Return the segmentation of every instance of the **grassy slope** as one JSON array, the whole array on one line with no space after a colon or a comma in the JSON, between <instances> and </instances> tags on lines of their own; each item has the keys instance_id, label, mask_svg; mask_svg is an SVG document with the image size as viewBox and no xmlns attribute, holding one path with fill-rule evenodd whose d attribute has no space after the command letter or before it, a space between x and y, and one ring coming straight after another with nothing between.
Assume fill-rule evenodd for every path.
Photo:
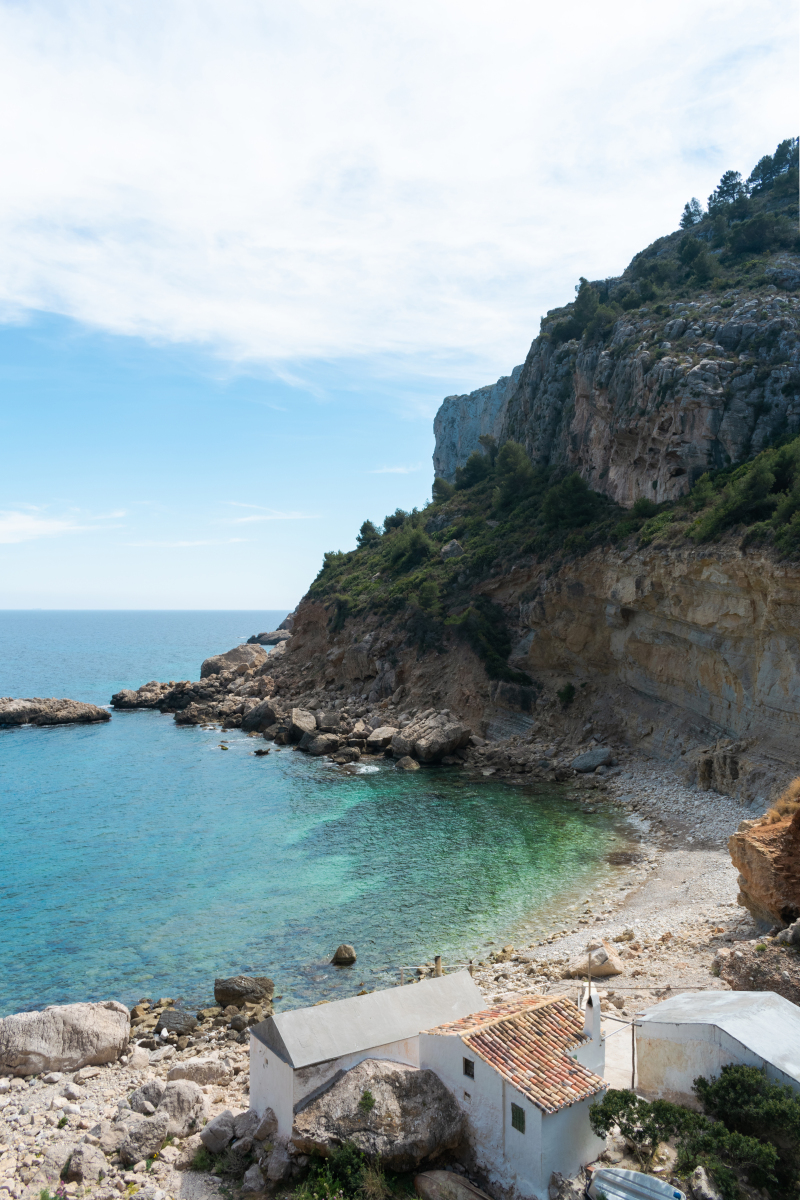
<instances>
[{"instance_id":1,"label":"grassy slope","mask_svg":"<svg viewBox=\"0 0 800 1200\"><path fill-rule=\"evenodd\" d=\"M555 468L534 468L514 442L476 457L460 473L456 491L439 482L434 500L422 510L388 516L381 531L365 523L356 550L328 553L308 595L330 607L332 629L341 628L347 618L370 610L402 620L421 653L442 648L448 632L464 635L484 660L490 677L526 682L526 677L507 667L510 642L502 610L475 591L477 584L527 562L547 560L555 571L566 556L582 555L594 548L633 540L644 546L656 540L711 540L733 527L744 531L743 543L773 540L782 555L800 553L800 439L782 439L752 460L700 478L687 498L660 507L641 500L630 511L589 490L579 477ZM585 286L575 302L545 317L542 336L557 342L580 337L584 343L605 341L622 313L645 302L661 321L651 335L656 346L663 338L662 324L674 315L674 303L719 292L722 309L735 303L723 294L734 287L764 288L770 282L763 272L787 250L800 250L797 232L797 169L792 169L752 198L687 230L661 239L635 257L620 279ZM450 540L458 540L464 554L444 559L440 551ZM737 375L759 366L757 358L737 364Z\"/></svg>"}]
</instances>

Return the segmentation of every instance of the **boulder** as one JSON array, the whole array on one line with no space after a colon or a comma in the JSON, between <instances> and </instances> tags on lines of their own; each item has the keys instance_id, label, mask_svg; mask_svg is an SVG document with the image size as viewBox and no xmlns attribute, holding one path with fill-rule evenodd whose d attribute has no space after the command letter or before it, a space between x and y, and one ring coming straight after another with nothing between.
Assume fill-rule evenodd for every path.
<instances>
[{"instance_id":1,"label":"boulder","mask_svg":"<svg viewBox=\"0 0 800 1200\"><path fill-rule=\"evenodd\" d=\"M713 1185L706 1171L702 1165L698 1165L695 1169L690 1177L690 1187L694 1200L722 1200L721 1194Z\"/></svg>"},{"instance_id":2,"label":"boulder","mask_svg":"<svg viewBox=\"0 0 800 1200\"><path fill-rule=\"evenodd\" d=\"M302 1153L328 1155L333 1147L352 1141L371 1161L380 1158L383 1167L395 1171L408 1171L435 1153L455 1147L461 1138L464 1118L456 1099L434 1072L386 1060L366 1059L349 1071L296 1115L291 1140L296 1150ZM367 1092L375 1102L368 1108L361 1103Z\"/></svg>"},{"instance_id":3,"label":"boulder","mask_svg":"<svg viewBox=\"0 0 800 1200\"><path fill-rule=\"evenodd\" d=\"M200 675L202 679L228 671L233 670L237 667L243 665L249 669L254 669L263 665L268 657L266 651L259 645L251 645L245 644L236 647L228 652L210 657L202 662Z\"/></svg>"},{"instance_id":4,"label":"boulder","mask_svg":"<svg viewBox=\"0 0 800 1200\"><path fill-rule=\"evenodd\" d=\"M241 729L246 732L265 732L277 723L278 716L274 701L266 698L249 710L242 719Z\"/></svg>"},{"instance_id":5,"label":"boulder","mask_svg":"<svg viewBox=\"0 0 800 1200\"><path fill-rule=\"evenodd\" d=\"M312 756L321 756L335 753L338 749L340 740L338 735L329 733L322 733L313 738L306 747L307 753Z\"/></svg>"},{"instance_id":6,"label":"boulder","mask_svg":"<svg viewBox=\"0 0 800 1200\"><path fill-rule=\"evenodd\" d=\"M575 978L586 977L589 963L591 963L591 974L593 978L600 978L613 976L624 973L624 964L612 946L604 941L599 945L594 945L584 954L575 959L568 969L566 975Z\"/></svg>"},{"instance_id":7,"label":"boulder","mask_svg":"<svg viewBox=\"0 0 800 1200\"><path fill-rule=\"evenodd\" d=\"M406 755L396 761L396 769L404 771L416 771L420 769L420 765L415 759L408 755Z\"/></svg>"},{"instance_id":8,"label":"boulder","mask_svg":"<svg viewBox=\"0 0 800 1200\"><path fill-rule=\"evenodd\" d=\"M123 1139L119 1147L119 1155L125 1165L132 1165L153 1156L160 1148L167 1134L170 1119L168 1112L159 1110L153 1117L139 1117L125 1123Z\"/></svg>"},{"instance_id":9,"label":"boulder","mask_svg":"<svg viewBox=\"0 0 800 1200\"><path fill-rule=\"evenodd\" d=\"M258 1165L254 1163L247 1170L244 1175L241 1186L243 1193L255 1193L263 1191L265 1187L265 1179Z\"/></svg>"},{"instance_id":10,"label":"boulder","mask_svg":"<svg viewBox=\"0 0 800 1200\"><path fill-rule=\"evenodd\" d=\"M416 1193L425 1200L490 1200L487 1194L479 1189L466 1178L454 1172L441 1170L424 1172L414 1177L414 1185Z\"/></svg>"},{"instance_id":11,"label":"boulder","mask_svg":"<svg viewBox=\"0 0 800 1200\"><path fill-rule=\"evenodd\" d=\"M104 708L91 704L66 699L42 698L13 699L0 697L0 725L11 725L15 726L29 724L41 726L71 723L87 723L104 722L110 720L110 713Z\"/></svg>"},{"instance_id":12,"label":"boulder","mask_svg":"<svg viewBox=\"0 0 800 1200\"><path fill-rule=\"evenodd\" d=\"M82 1183L95 1183L104 1177L108 1170L108 1164L104 1153L100 1148L82 1142L71 1153L65 1175L67 1180Z\"/></svg>"},{"instance_id":13,"label":"boulder","mask_svg":"<svg viewBox=\"0 0 800 1200\"><path fill-rule=\"evenodd\" d=\"M333 756L333 761L340 764L345 764L359 761L362 752L356 747L347 745L349 746L340 747Z\"/></svg>"},{"instance_id":14,"label":"boulder","mask_svg":"<svg viewBox=\"0 0 800 1200\"><path fill-rule=\"evenodd\" d=\"M764 823L733 834L727 843L732 862L739 872L738 884L739 888L738 903L747 908L756 920L764 924L790 925L800 918L800 810L771 824Z\"/></svg>"},{"instance_id":15,"label":"boulder","mask_svg":"<svg viewBox=\"0 0 800 1200\"><path fill-rule=\"evenodd\" d=\"M168 1135L182 1138L199 1131L207 1115L205 1096L201 1087L195 1082L185 1079L168 1081L159 1105L157 1115L166 1112L169 1118Z\"/></svg>"},{"instance_id":16,"label":"boulder","mask_svg":"<svg viewBox=\"0 0 800 1200\"><path fill-rule=\"evenodd\" d=\"M291 736L293 741L300 741L304 734L309 733L316 735L317 728L315 715L311 712L300 708L292 708L289 725Z\"/></svg>"},{"instance_id":17,"label":"boulder","mask_svg":"<svg viewBox=\"0 0 800 1200\"><path fill-rule=\"evenodd\" d=\"M273 1183L282 1183L290 1176L292 1166L286 1141L282 1139L277 1139L269 1156L266 1171L268 1180Z\"/></svg>"},{"instance_id":18,"label":"boulder","mask_svg":"<svg viewBox=\"0 0 800 1200\"><path fill-rule=\"evenodd\" d=\"M49 1183L58 1183L62 1171L77 1148L74 1144L62 1142L52 1142L46 1148L37 1173L39 1179ZM34 1191L35 1196L39 1191Z\"/></svg>"},{"instance_id":19,"label":"boulder","mask_svg":"<svg viewBox=\"0 0 800 1200\"><path fill-rule=\"evenodd\" d=\"M353 946L349 944L341 944L336 950L331 961L332 965L353 965L356 961L356 952Z\"/></svg>"},{"instance_id":20,"label":"boulder","mask_svg":"<svg viewBox=\"0 0 800 1200\"><path fill-rule=\"evenodd\" d=\"M0 1073L20 1076L38 1074L47 1070L73 1071L85 1065L95 1065L116 1061L128 1043L130 1028L128 1009L115 1000L95 1003L81 1003L48 1007L44 1011L16 1014L0 1019Z\"/></svg>"},{"instance_id":21,"label":"boulder","mask_svg":"<svg viewBox=\"0 0 800 1200\"><path fill-rule=\"evenodd\" d=\"M252 1140L255 1139L256 1133L259 1128L262 1119L255 1109L251 1108L243 1112L239 1113L234 1116L234 1138L239 1139L248 1138Z\"/></svg>"},{"instance_id":22,"label":"boulder","mask_svg":"<svg viewBox=\"0 0 800 1200\"><path fill-rule=\"evenodd\" d=\"M176 1170L191 1170L196 1153L203 1145L202 1140L199 1134L194 1134L184 1140L179 1148L179 1152L173 1163Z\"/></svg>"},{"instance_id":23,"label":"boulder","mask_svg":"<svg viewBox=\"0 0 800 1200\"><path fill-rule=\"evenodd\" d=\"M613 758L613 751L607 747L596 747L576 757L570 764L573 769L581 773L591 772L602 766L609 766Z\"/></svg>"},{"instance_id":24,"label":"boulder","mask_svg":"<svg viewBox=\"0 0 800 1200\"><path fill-rule=\"evenodd\" d=\"M156 1032L166 1031L174 1033L178 1036L184 1036L192 1033L198 1024L196 1017L190 1013L173 1009L166 1009L160 1014L155 1028Z\"/></svg>"},{"instance_id":25,"label":"boulder","mask_svg":"<svg viewBox=\"0 0 800 1200\"><path fill-rule=\"evenodd\" d=\"M176 1064L169 1070L167 1078L168 1082L185 1079L202 1086L217 1084L224 1086L231 1082L233 1074L230 1064L225 1060L201 1057L196 1057Z\"/></svg>"},{"instance_id":26,"label":"boulder","mask_svg":"<svg viewBox=\"0 0 800 1200\"><path fill-rule=\"evenodd\" d=\"M232 977L215 979L214 992L216 1002L223 1008L233 1004L238 1008L247 1003L258 1003L271 1001L275 988L274 982L270 978L264 977L249 977L241 975Z\"/></svg>"},{"instance_id":27,"label":"boulder","mask_svg":"<svg viewBox=\"0 0 800 1200\"><path fill-rule=\"evenodd\" d=\"M133 1092L129 1098L129 1103L132 1111L150 1115L159 1107L165 1091L165 1084L159 1078L151 1078Z\"/></svg>"},{"instance_id":28,"label":"boulder","mask_svg":"<svg viewBox=\"0 0 800 1200\"><path fill-rule=\"evenodd\" d=\"M586 1180L582 1171L576 1177L566 1177L558 1172L552 1172L548 1187L548 1194L549 1200L584 1200Z\"/></svg>"},{"instance_id":29,"label":"boulder","mask_svg":"<svg viewBox=\"0 0 800 1200\"><path fill-rule=\"evenodd\" d=\"M448 711L437 713L430 711L416 718L403 729L394 734L391 744L394 757L399 759L408 755L422 762L434 762L468 744L472 729L453 718Z\"/></svg>"},{"instance_id":30,"label":"boulder","mask_svg":"<svg viewBox=\"0 0 800 1200\"><path fill-rule=\"evenodd\" d=\"M104 1119L89 1130L90 1135L97 1139L100 1149L109 1157L117 1153L125 1135L125 1130L124 1126L112 1123L110 1120Z\"/></svg>"},{"instance_id":31,"label":"boulder","mask_svg":"<svg viewBox=\"0 0 800 1200\"><path fill-rule=\"evenodd\" d=\"M216 1154L222 1152L234 1138L234 1115L227 1109L215 1117L201 1130L200 1135L203 1145L212 1153Z\"/></svg>"},{"instance_id":32,"label":"boulder","mask_svg":"<svg viewBox=\"0 0 800 1200\"><path fill-rule=\"evenodd\" d=\"M462 556L464 554L464 550L460 543L456 540L452 539L441 548L441 557L445 560Z\"/></svg>"},{"instance_id":33,"label":"boulder","mask_svg":"<svg viewBox=\"0 0 800 1200\"><path fill-rule=\"evenodd\" d=\"M374 754L382 753L391 744L394 737L399 731L396 727L388 726L381 726L373 731L368 737L366 744L367 753Z\"/></svg>"},{"instance_id":34,"label":"boulder","mask_svg":"<svg viewBox=\"0 0 800 1200\"><path fill-rule=\"evenodd\" d=\"M268 1139L272 1139L276 1136L278 1129L278 1120L272 1108L268 1107L261 1117L258 1125L253 1134L254 1141L265 1141Z\"/></svg>"},{"instance_id":35,"label":"boulder","mask_svg":"<svg viewBox=\"0 0 800 1200\"><path fill-rule=\"evenodd\" d=\"M340 714L335 711L331 712L317 711L316 716L317 729L321 732L335 733L340 731L342 723Z\"/></svg>"}]
</instances>

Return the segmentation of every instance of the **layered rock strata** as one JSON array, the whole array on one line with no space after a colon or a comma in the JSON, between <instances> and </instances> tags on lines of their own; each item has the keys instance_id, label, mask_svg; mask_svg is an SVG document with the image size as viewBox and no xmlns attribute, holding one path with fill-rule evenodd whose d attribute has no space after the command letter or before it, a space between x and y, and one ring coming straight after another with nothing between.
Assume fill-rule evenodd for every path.
<instances>
[{"instance_id":1,"label":"layered rock strata","mask_svg":"<svg viewBox=\"0 0 800 1200\"><path fill-rule=\"evenodd\" d=\"M800 811L775 823L758 823L734 833L728 843L733 864L739 871L739 904L747 908L757 920L770 924L788 925L800 919Z\"/></svg>"}]
</instances>

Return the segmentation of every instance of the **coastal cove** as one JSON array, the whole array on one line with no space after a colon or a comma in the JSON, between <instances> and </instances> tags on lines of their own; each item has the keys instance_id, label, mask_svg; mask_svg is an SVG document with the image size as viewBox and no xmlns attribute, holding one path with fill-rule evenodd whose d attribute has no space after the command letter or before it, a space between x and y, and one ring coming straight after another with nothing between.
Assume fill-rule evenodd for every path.
<instances>
[{"instance_id":1,"label":"coastal cove","mask_svg":"<svg viewBox=\"0 0 800 1200\"><path fill-rule=\"evenodd\" d=\"M408 776L390 764L344 770L277 746L264 758L252 754L264 742L233 730L181 728L170 717L154 712L119 712L103 727L20 728L0 730L5 873L0 902L0 954L6 964L0 992L0 1013L110 996L132 1004L142 995L171 994L194 1004L208 1000L215 976L246 972L273 976L281 1009L391 983L438 952L448 964L487 956L490 943L562 926L563 910L611 880L617 870L606 857L629 844L634 831L611 805L589 814L549 784L514 789L488 779L475 782L453 768L433 767ZM217 613L2 614L4 694L61 694L107 704L112 690L154 678L196 678L201 659L271 625L280 614ZM327 960L342 940L354 942L360 955L355 969L337 970ZM83 654L94 631L104 678L94 681L85 674ZM48 660L58 665L46 688Z\"/></svg>"}]
</instances>

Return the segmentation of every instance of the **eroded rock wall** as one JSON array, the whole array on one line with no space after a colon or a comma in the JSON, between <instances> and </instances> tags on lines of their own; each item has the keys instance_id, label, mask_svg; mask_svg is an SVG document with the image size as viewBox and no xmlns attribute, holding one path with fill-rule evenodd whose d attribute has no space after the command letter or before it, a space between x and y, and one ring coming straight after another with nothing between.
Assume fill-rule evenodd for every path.
<instances>
[{"instance_id":1,"label":"eroded rock wall","mask_svg":"<svg viewBox=\"0 0 800 1200\"><path fill-rule=\"evenodd\" d=\"M734 306L724 309L715 297L672 305L669 314L658 315L647 306L619 318L605 347L572 341L555 346L550 337L552 321L534 341L524 364L507 380L462 397L447 397L435 418L434 472L449 479L477 446L480 433L491 432L502 442L511 438L525 446L533 462L578 470L592 488L627 506L640 497L660 502L683 496L703 472L745 459L783 434L800 432L800 340L798 333L799 299L777 292L774 285L756 298L748 291L733 293ZM503 383L507 384L500 403L495 394Z\"/></svg>"},{"instance_id":2,"label":"eroded rock wall","mask_svg":"<svg viewBox=\"0 0 800 1200\"><path fill-rule=\"evenodd\" d=\"M800 812L773 824L760 824L734 834L728 842L733 865L739 870L739 903L748 909L758 920L768 924L788 925L800 918Z\"/></svg>"}]
</instances>

